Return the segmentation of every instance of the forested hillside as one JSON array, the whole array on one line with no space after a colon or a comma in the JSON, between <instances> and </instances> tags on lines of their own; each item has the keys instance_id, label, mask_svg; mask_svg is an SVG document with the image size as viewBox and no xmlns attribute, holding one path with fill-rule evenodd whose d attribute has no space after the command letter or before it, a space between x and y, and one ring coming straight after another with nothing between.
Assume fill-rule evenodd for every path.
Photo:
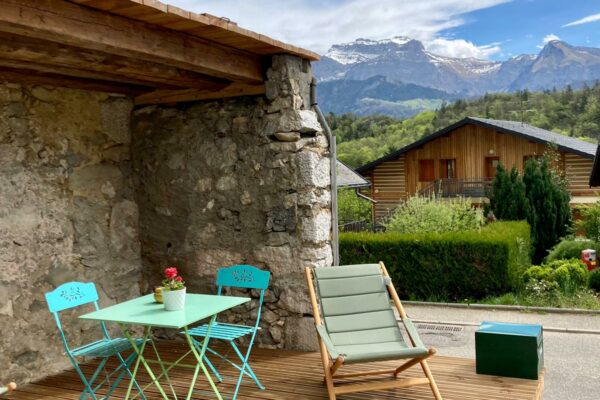
<instances>
[{"instance_id":1,"label":"forested hillside","mask_svg":"<svg viewBox=\"0 0 600 400\"><path fill-rule=\"evenodd\" d=\"M423 112L409 119L401 120L385 116L374 116L358 117L350 114L340 115L329 114L327 118L330 125L337 135L338 145L338 159L353 167L357 167L371 161L468 116L507 120L521 121L545 129L595 142L600 138L600 84L596 83L593 87L586 87L580 90L573 90L568 86L564 91L524 92L505 94L489 94L474 100L459 100L450 104L443 104L438 110Z\"/></svg>"}]
</instances>

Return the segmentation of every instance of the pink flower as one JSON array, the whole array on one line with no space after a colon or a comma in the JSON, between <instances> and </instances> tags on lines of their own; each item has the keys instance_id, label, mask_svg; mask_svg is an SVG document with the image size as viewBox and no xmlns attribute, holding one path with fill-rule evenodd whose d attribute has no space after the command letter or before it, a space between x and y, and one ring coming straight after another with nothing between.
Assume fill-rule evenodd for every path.
<instances>
[{"instance_id":1,"label":"pink flower","mask_svg":"<svg viewBox=\"0 0 600 400\"><path fill-rule=\"evenodd\" d=\"M175 267L169 267L164 270L165 277L168 279L174 279L178 274L177 268Z\"/></svg>"},{"instance_id":2,"label":"pink flower","mask_svg":"<svg viewBox=\"0 0 600 400\"><path fill-rule=\"evenodd\" d=\"M178 282L182 282L183 280L181 276L178 276L174 279Z\"/></svg>"}]
</instances>

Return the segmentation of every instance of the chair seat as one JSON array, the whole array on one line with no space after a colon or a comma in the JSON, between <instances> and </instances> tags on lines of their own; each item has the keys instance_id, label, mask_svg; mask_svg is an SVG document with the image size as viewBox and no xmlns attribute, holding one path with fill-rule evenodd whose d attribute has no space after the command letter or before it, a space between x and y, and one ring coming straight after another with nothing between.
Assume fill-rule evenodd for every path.
<instances>
[{"instance_id":1,"label":"chair seat","mask_svg":"<svg viewBox=\"0 0 600 400\"><path fill-rule=\"evenodd\" d=\"M117 353L131 349L131 343L125 338L117 338L113 339L103 339L84 345L72 350L72 355L77 357L81 356L90 357L107 357L115 355ZM136 339L136 344L140 346L144 339Z\"/></svg>"},{"instance_id":2,"label":"chair seat","mask_svg":"<svg viewBox=\"0 0 600 400\"><path fill-rule=\"evenodd\" d=\"M347 364L354 363L380 361L403 359L407 359L424 356L428 354L428 350L423 347L407 347L405 343L397 341L395 342L372 343L366 344L342 345L336 345L335 350L344 357L344 362Z\"/></svg>"},{"instance_id":3,"label":"chair seat","mask_svg":"<svg viewBox=\"0 0 600 400\"><path fill-rule=\"evenodd\" d=\"M254 327L233 324L215 323L210 330L210 338L231 341L254 332ZM208 324L189 329L188 333L193 336L205 337L208 328Z\"/></svg>"}]
</instances>

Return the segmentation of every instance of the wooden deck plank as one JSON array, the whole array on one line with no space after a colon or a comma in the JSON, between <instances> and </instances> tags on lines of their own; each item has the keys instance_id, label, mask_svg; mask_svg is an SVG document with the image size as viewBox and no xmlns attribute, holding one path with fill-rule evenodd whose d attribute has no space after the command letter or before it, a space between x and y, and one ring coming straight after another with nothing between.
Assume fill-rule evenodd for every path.
<instances>
[{"instance_id":1,"label":"wooden deck plank","mask_svg":"<svg viewBox=\"0 0 600 400\"><path fill-rule=\"evenodd\" d=\"M252 367L268 390L259 391L250 380L245 380L239 395L239 400L327 399L327 393L323 383L319 353L260 349L256 348L251 358ZM534 400L542 398L543 380L536 381L480 375L476 375L474 360L450 357L436 356L429 363L433 374L445 400L478 400L482 399L495 400ZM78 399L83 386L73 369L24 386L6 398L16 400L73 400ZM383 391L338 395L338 400L381 399L425 400L433 398L428 385L409 388L400 388ZM186 352L187 348L184 343L177 341L164 341L159 343L159 349L164 360L173 361ZM177 369L169 373L178 395L187 393L187 388L193 372L188 369ZM218 360L213 360L215 366L228 378L218 386L221 393L230 397L234 390L233 369ZM383 362L357 366L344 367L344 372L369 369L393 368L397 366L398 362ZM215 397L208 391L206 381L200 378L194 399L211 399ZM417 365L402 374L402 378L420 378L424 376ZM123 398L129 381L123 380L114 394L114 398ZM148 399L161 399L158 392L152 385L146 392ZM139 374L138 380L142 386L150 382L146 372ZM85 373L90 374L93 370L95 363L91 362L83 367ZM392 378L371 377L370 381L390 382ZM360 383L365 381L348 379L348 383ZM192 357L185 361L192 363ZM114 361L108 365L114 367Z\"/></svg>"}]
</instances>

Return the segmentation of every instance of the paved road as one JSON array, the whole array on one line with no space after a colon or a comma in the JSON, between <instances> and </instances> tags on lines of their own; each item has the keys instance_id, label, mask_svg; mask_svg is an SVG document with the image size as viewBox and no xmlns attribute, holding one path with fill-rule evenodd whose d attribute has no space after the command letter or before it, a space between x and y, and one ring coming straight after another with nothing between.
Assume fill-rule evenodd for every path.
<instances>
[{"instance_id":1,"label":"paved road","mask_svg":"<svg viewBox=\"0 0 600 400\"><path fill-rule=\"evenodd\" d=\"M600 334L587 334L556 332L544 332L545 365L547 370L545 382L544 400L600 400ZM410 305L405 305L406 311L413 320L446 321L466 323L478 323L484 320L510 322L539 323L547 327L560 328L574 328L600 331L600 315L546 314L527 313L515 311L494 311ZM474 334L476 327L464 325L460 331L420 328L423 341L428 345L437 347L440 355L474 358L475 354ZM426 324L417 324L418 327Z\"/></svg>"}]
</instances>

